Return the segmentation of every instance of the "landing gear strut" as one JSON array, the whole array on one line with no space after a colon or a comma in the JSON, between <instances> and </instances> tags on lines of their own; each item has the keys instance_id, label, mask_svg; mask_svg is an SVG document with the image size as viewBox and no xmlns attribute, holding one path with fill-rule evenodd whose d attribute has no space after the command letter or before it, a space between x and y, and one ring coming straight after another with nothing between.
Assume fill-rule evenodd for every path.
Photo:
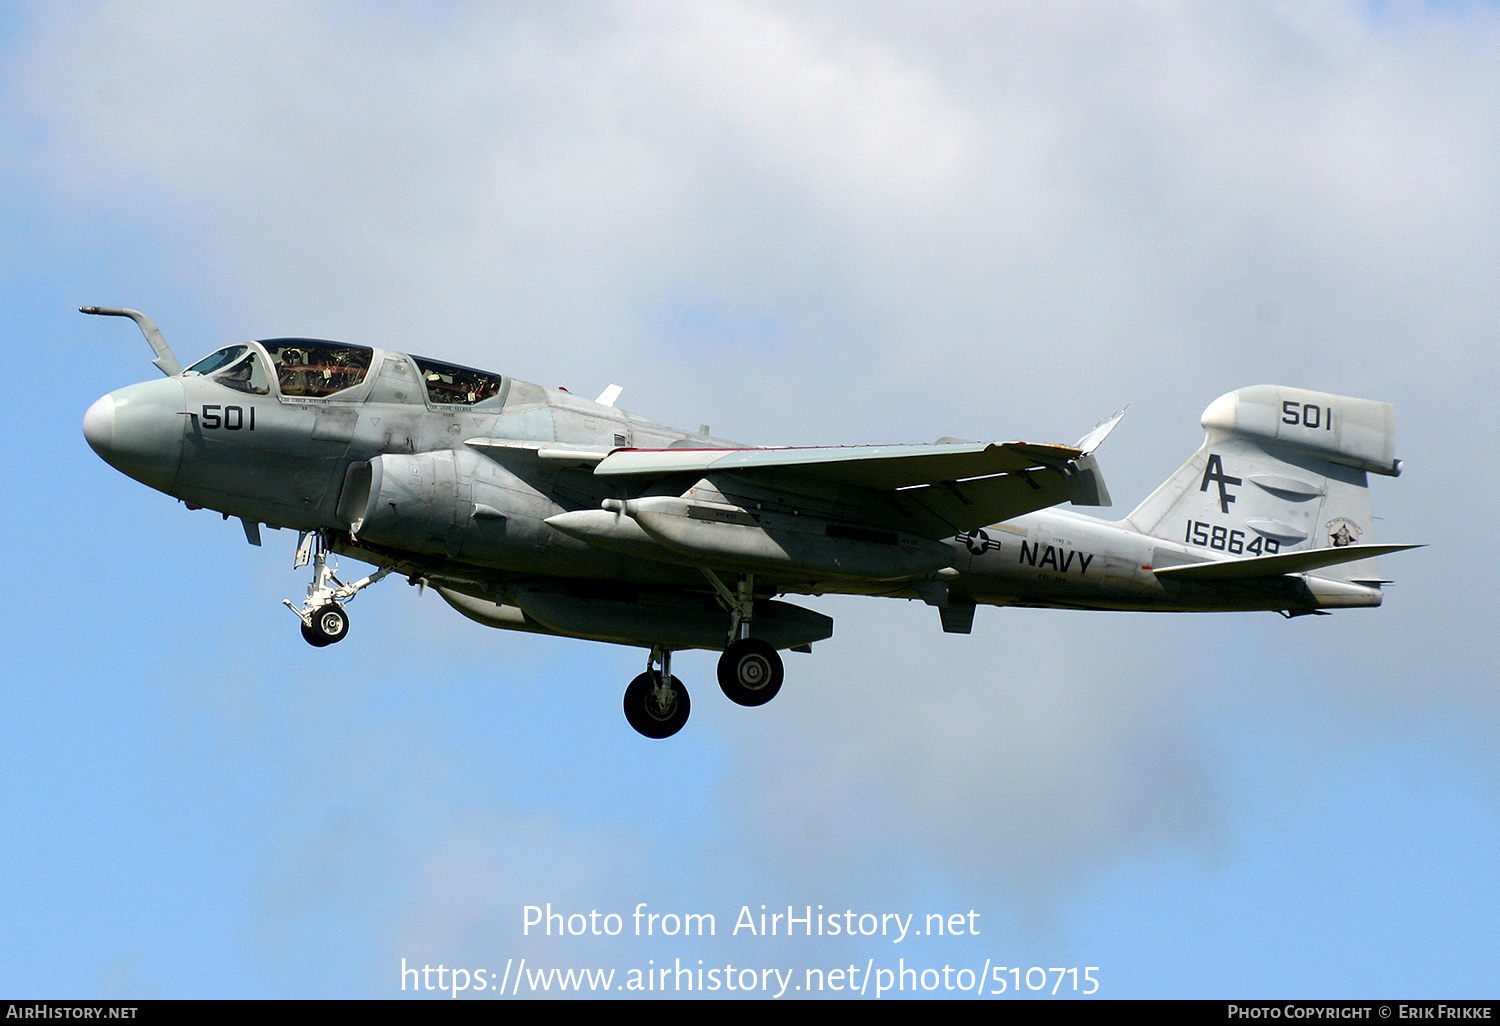
<instances>
[{"instance_id":1,"label":"landing gear strut","mask_svg":"<svg viewBox=\"0 0 1500 1026\"><path fill-rule=\"evenodd\" d=\"M335 575L336 567L329 569L325 541L322 532L304 532L299 543L294 568L299 568L312 562L314 569L313 581L309 586L304 604L299 608L289 600L283 600L284 604L296 614L301 622L301 635L311 646L324 647L342 640L348 633L349 620L343 606L364 588L381 580L391 572L391 568L384 568L352 584L344 584Z\"/></svg>"},{"instance_id":2,"label":"landing gear strut","mask_svg":"<svg viewBox=\"0 0 1500 1026\"><path fill-rule=\"evenodd\" d=\"M753 597L753 575L743 575L732 592L712 570L704 569L705 574L718 593L722 604L729 610L731 619L728 642L718 663L717 676L721 689L730 700L743 706L758 706L767 703L779 692L784 676L783 663L775 648L763 640L750 637L749 632L754 610Z\"/></svg>"},{"instance_id":3,"label":"landing gear strut","mask_svg":"<svg viewBox=\"0 0 1500 1026\"><path fill-rule=\"evenodd\" d=\"M636 677L626 689L624 697L624 713L631 726L644 736L657 739L669 737L679 731L688 719L690 708L689 694L680 680L670 674L670 650L653 646L648 659L647 671Z\"/></svg>"}]
</instances>

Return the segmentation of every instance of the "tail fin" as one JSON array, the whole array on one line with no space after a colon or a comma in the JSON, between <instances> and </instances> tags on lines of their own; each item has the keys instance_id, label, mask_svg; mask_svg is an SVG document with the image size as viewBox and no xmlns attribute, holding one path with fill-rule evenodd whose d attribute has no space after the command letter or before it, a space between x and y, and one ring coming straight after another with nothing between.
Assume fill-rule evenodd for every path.
<instances>
[{"instance_id":1,"label":"tail fin","mask_svg":"<svg viewBox=\"0 0 1500 1026\"><path fill-rule=\"evenodd\" d=\"M1288 387L1263 385L1239 389L1214 400L1200 421L1208 433L1201 448L1127 517L1125 522L1145 535L1237 556L1258 556L1374 542L1374 533L1367 486L1367 471L1395 477L1402 467L1393 454L1394 414L1391 404ZM1364 583L1380 581L1374 558L1321 568L1318 576Z\"/></svg>"}]
</instances>

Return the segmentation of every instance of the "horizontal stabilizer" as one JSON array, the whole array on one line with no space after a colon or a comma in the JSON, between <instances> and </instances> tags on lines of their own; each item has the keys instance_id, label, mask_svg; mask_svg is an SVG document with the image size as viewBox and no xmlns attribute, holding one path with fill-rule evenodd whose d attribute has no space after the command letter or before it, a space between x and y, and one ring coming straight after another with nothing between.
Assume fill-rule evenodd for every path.
<instances>
[{"instance_id":1,"label":"horizontal stabilizer","mask_svg":"<svg viewBox=\"0 0 1500 1026\"><path fill-rule=\"evenodd\" d=\"M1339 547L1333 547L1265 556L1188 564L1153 570L1157 577L1178 580L1209 580L1213 581L1270 577L1307 572L1326 567L1373 557L1423 546L1412 544L1355 544Z\"/></svg>"}]
</instances>

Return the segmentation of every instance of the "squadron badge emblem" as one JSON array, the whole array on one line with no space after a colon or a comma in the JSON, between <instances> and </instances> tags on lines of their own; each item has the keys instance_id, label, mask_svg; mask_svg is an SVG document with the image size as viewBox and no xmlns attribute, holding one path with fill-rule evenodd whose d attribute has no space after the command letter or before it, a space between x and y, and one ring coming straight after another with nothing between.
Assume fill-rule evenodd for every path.
<instances>
[{"instance_id":1,"label":"squadron badge emblem","mask_svg":"<svg viewBox=\"0 0 1500 1026\"><path fill-rule=\"evenodd\" d=\"M1361 528L1352 521L1346 518L1340 517L1328 522L1327 526L1331 547L1345 547L1356 543L1362 533Z\"/></svg>"}]
</instances>

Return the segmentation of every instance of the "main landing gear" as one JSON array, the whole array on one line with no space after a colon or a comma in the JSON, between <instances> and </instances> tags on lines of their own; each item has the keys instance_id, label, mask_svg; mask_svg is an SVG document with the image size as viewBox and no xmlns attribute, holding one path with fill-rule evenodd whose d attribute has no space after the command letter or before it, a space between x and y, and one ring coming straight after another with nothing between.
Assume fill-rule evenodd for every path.
<instances>
[{"instance_id":1,"label":"main landing gear","mask_svg":"<svg viewBox=\"0 0 1500 1026\"><path fill-rule=\"evenodd\" d=\"M762 640L749 637L750 627L754 612L753 596L754 580L752 575L743 575L732 592L712 570L704 569L704 573L717 592L721 603L730 612L730 625L727 645L718 663L717 676L721 689L730 700L742 706L758 706L769 702L778 692L783 682L784 672L782 661L774 647Z\"/></svg>"},{"instance_id":2,"label":"main landing gear","mask_svg":"<svg viewBox=\"0 0 1500 1026\"><path fill-rule=\"evenodd\" d=\"M745 637L728 644L717 665L717 677L721 689L730 700L740 705L750 707L762 705L770 701L779 691L784 677L782 660L774 648L763 640Z\"/></svg>"},{"instance_id":3,"label":"main landing gear","mask_svg":"<svg viewBox=\"0 0 1500 1026\"><path fill-rule=\"evenodd\" d=\"M282 602L299 617L303 639L315 647L325 647L341 640L348 634L349 620L343 606L364 588L381 580L391 572L391 568L383 568L359 581L346 585L335 576L336 567L330 570L327 561L327 548L321 532L304 532L298 547L294 568L305 566L311 561L314 568L314 576L303 605L299 608L288 599Z\"/></svg>"},{"instance_id":4,"label":"main landing gear","mask_svg":"<svg viewBox=\"0 0 1500 1026\"><path fill-rule=\"evenodd\" d=\"M627 720L633 728L646 737L660 739L671 736L680 730L686 722L690 712L690 698L681 681L670 673L671 651L660 647L652 647L646 672L636 677L627 688L624 697L624 710Z\"/></svg>"},{"instance_id":5,"label":"main landing gear","mask_svg":"<svg viewBox=\"0 0 1500 1026\"><path fill-rule=\"evenodd\" d=\"M732 592L712 570L703 570L731 616L727 642L716 671L721 690L732 701L743 706L762 706L778 694L784 678L783 662L775 648L766 641L748 636L753 612L753 577L744 574ZM659 646L651 648L646 672L636 677L624 692L624 714L633 728L647 737L659 739L671 736L684 726L690 711L689 695L679 679L670 674L671 651Z\"/></svg>"}]
</instances>

